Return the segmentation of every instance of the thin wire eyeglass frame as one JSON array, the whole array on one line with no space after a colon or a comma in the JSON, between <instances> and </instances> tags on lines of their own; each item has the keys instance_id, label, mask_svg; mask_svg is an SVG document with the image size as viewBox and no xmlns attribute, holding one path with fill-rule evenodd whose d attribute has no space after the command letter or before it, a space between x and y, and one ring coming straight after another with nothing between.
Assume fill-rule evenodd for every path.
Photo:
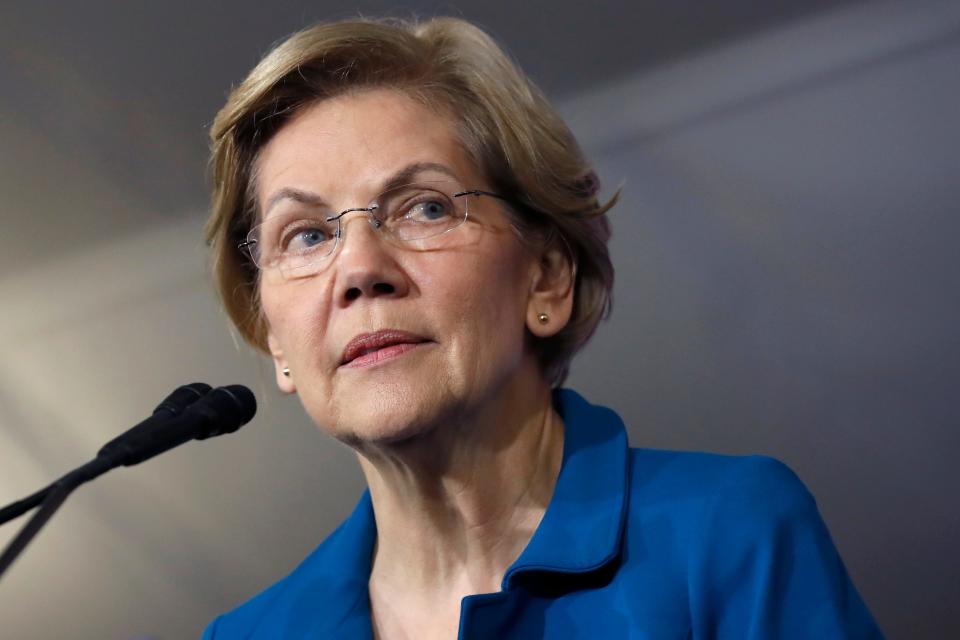
<instances>
[{"instance_id":1,"label":"thin wire eyeglass frame","mask_svg":"<svg viewBox=\"0 0 960 640\"><path fill-rule=\"evenodd\" d=\"M342 218L351 212L362 212L367 213L371 224L378 230L384 222L371 214L381 207L375 203L367 207L355 207L346 209L335 215L325 218L326 222L337 222L337 228L333 242L329 251L323 254L315 255L313 259L297 268L303 268L321 263L334 254L342 239ZM258 269L263 271L279 267L275 265L261 266L255 254L255 245L260 241L255 237L257 228L265 224L262 222L250 229L245 240L237 244L237 248ZM449 196L454 199L466 196L485 196L492 197L510 203L506 197L496 193L480 189L470 189L456 192ZM450 232L462 225L469 217L469 206L465 205L464 216L455 225L436 234L411 239L396 238L402 242L418 239L423 239L440 236Z\"/></svg>"}]
</instances>

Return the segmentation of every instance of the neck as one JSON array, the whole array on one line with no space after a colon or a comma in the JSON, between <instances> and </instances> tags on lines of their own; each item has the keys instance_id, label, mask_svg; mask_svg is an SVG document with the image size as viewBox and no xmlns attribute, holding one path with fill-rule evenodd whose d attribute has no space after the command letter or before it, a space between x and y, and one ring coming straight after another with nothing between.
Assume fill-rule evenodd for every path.
<instances>
[{"instance_id":1,"label":"neck","mask_svg":"<svg viewBox=\"0 0 960 640\"><path fill-rule=\"evenodd\" d=\"M368 481L377 524L378 536L370 582L371 589L408 595L415 593L428 598L447 597L498 591L503 574L528 544L550 501L560 468L563 446L563 422L552 408L550 388L536 376L536 383L510 385L480 409L458 419L456 424L441 425L419 439L361 452L361 465Z\"/></svg>"}]
</instances>

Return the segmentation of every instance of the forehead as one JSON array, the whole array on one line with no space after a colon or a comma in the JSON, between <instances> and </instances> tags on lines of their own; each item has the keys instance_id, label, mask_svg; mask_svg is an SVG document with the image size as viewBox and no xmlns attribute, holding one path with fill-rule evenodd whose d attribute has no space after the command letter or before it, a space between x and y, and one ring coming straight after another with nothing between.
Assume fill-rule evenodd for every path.
<instances>
[{"instance_id":1,"label":"forehead","mask_svg":"<svg viewBox=\"0 0 960 640\"><path fill-rule=\"evenodd\" d=\"M365 197L373 194L382 181L398 170L413 163L436 163L446 167L463 182L472 186L479 176L458 138L453 120L441 110L430 108L399 91L386 89L374 89L320 101L304 109L283 126L261 150L256 167L256 200L261 207L277 190L294 188L319 193L333 202Z\"/></svg>"}]
</instances>

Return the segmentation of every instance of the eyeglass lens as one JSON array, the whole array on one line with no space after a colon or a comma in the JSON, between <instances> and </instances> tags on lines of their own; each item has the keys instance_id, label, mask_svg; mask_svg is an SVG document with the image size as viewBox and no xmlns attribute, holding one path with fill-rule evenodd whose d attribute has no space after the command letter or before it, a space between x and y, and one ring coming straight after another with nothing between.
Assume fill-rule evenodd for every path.
<instances>
[{"instance_id":1,"label":"eyeglass lens","mask_svg":"<svg viewBox=\"0 0 960 640\"><path fill-rule=\"evenodd\" d=\"M323 209L298 207L272 216L252 229L247 237L247 245L255 262L261 269L278 268L286 273L295 274L329 257L333 252L351 215L356 212L367 215L371 224L385 235L402 242L422 240L441 235L461 224L467 217L467 199L460 196L462 190L456 182L429 181L399 186L380 194L368 207L351 209L338 213Z\"/></svg>"}]
</instances>

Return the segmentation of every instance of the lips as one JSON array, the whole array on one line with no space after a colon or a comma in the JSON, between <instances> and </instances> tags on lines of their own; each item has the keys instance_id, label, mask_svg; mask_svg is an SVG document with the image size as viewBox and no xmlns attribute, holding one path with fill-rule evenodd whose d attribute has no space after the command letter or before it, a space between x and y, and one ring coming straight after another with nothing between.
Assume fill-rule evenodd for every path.
<instances>
[{"instance_id":1,"label":"lips","mask_svg":"<svg viewBox=\"0 0 960 640\"><path fill-rule=\"evenodd\" d=\"M400 330L389 329L370 333L359 334L346 345L341 358L341 366L353 364L357 365L376 362L387 357L397 355L419 344L430 341L423 336Z\"/></svg>"}]
</instances>

